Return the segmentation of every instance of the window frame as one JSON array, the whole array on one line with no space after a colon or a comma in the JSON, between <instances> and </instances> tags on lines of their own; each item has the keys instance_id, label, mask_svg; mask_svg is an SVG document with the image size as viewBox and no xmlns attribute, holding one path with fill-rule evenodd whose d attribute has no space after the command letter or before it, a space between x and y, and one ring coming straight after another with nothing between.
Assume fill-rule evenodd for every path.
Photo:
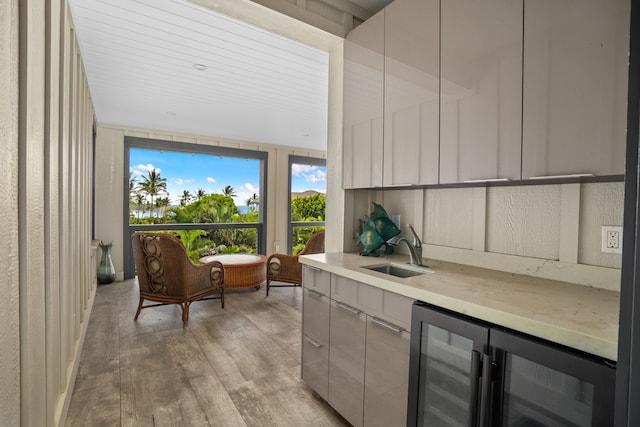
<instances>
[{"instance_id":1,"label":"window frame","mask_svg":"<svg viewBox=\"0 0 640 427\"><path fill-rule=\"evenodd\" d=\"M256 228L257 232L256 253L265 254L267 231L265 217L267 202L268 152L262 151L198 144L170 141L148 138L124 136L123 211L123 246L124 280L135 277L135 268L132 250L131 237L136 230L159 230L224 229ZM259 223L189 224L129 224L129 182L130 152L131 148L188 153L193 153L216 156L254 159L260 161L260 198Z\"/></svg>"},{"instance_id":2,"label":"window frame","mask_svg":"<svg viewBox=\"0 0 640 427\"><path fill-rule=\"evenodd\" d=\"M287 217L287 254L292 255L293 247L292 236L293 238L293 228L301 226L326 226L324 221L304 222L298 221L292 222L291 217L291 207L292 199L291 195L292 191L292 164L300 164L314 166L321 166L326 167L326 158L319 158L295 155L289 155L288 168L288 194ZM326 217L326 211L325 213L325 219Z\"/></svg>"}]
</instances>

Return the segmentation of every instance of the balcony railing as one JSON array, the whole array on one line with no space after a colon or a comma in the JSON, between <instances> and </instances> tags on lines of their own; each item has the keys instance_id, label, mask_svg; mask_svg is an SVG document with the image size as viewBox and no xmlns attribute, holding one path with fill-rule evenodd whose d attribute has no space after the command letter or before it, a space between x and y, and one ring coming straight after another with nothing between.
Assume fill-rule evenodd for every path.
<instances>
[{"instance_id":1,"label":"balcony railing","mask_svg":"<svg viewBox=\"0 0 640 427\"><path fill-rule=\"evenodd\" d=\"M255 253L265 254L265 246L264 225L261 223L200 223L192 224L188 224L129 224L128 229L128 234L125 239L124 244L124 279L134 278L135 272L135 268L131 244L131 237L137 231L167 232L174 231L202 230L206 232L216 230L256 229ZM224 242L215 242L219 244L224 244Z\"/></svg>"}]
</instances>

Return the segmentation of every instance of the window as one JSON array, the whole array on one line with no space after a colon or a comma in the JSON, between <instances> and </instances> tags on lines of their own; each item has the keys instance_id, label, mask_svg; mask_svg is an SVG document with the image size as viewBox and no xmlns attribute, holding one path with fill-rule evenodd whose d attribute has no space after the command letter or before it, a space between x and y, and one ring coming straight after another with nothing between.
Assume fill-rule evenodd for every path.
<instances>
[{"instance_id":1,"label":"window","mask_svg":"<svg viewBox=\"0 0 640 427\"><path fill-rule=\"evenodd\" d=\"M326 184L326 160L315 158L296 156L289 156L289 183L290 187L289 196L289 225L288 254L295 254L303 248L313 232L325 228Z\"/></svg>"},{"instance_id":2,"label":"window","mask_svg":"<svg viewBox=\"0 0 640 427\"><path fill-rule=\"evenodd\" d=\"M125 278L134 277L134 267L130 244L131 236L136 230L169 232L180 237L193 261L205 256L220 253L264 253L265 231L260 202L266 200L264 181L267 153L255 151L127 137L125 141L125 170L129 172L125 178L125 241Z\"/></svg>"}]
</instances>

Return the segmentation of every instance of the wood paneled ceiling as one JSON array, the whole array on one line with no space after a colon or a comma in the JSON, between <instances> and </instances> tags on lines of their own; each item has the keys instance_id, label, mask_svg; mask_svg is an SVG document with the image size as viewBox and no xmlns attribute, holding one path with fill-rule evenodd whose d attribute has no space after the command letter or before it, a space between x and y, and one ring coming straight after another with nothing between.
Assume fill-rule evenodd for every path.
<instances>
[{"instance_id":1,"label":"wood paneled ceiling","mask_svg":"<svg viewBox=\"0 0 640 427\"><path fill-rule=\"evenodd\" d=\"M324 48L310 47L328 45L311 39L336 38L318 24L297 39L311 41L305 44L260 28L254 23L265 21L265 28L276 28L283 23L293 31L300 26L303 19L311 21L309 8L317 10L320 23L326 22L337 6L349 3L342 12L343 22L357 23L359 18L347 19L344 14L366 11L365 7L383 7L388 0L304 0L196 0L192 2L181 0L69 0L72 15L97 117L98 123L258 142L321 150L326 150L328 103L328 54ZM282 2L299 8L295 21L282 15ZM242 19L245 9L251 18L253 26ZM233 11L234 18L220 12Z\"/></svg>"}]
</instances>

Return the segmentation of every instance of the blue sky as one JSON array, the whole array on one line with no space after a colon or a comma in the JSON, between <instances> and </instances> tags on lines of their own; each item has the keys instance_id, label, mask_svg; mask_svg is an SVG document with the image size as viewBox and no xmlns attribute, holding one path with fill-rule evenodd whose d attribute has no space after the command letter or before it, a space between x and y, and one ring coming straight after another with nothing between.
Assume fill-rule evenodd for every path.
<instances>
[{"instance_id":1,"label":"blue sky","mask_svg":"<svg viewBox=\"0 0 640 427\"><path fill-rule=\"evenodd\" d=\"M189 191L192 195L200 188L204 189L207 194L214 193L221 194L225 186L232 185L237 195L234 202L239 206L246 206L246 200L255 193L260 195L259 160L222 157L200 154L195 154L139 149L130 149L130 171L138 182L142 181L140 177L155 168L163 178L167 178L167 187L172 204L177 204L184 190ZM312 190L326 192L326 167L322 167L303 165L293 165L292 191L297 192Z\"/></svg>"}]
</instances>

